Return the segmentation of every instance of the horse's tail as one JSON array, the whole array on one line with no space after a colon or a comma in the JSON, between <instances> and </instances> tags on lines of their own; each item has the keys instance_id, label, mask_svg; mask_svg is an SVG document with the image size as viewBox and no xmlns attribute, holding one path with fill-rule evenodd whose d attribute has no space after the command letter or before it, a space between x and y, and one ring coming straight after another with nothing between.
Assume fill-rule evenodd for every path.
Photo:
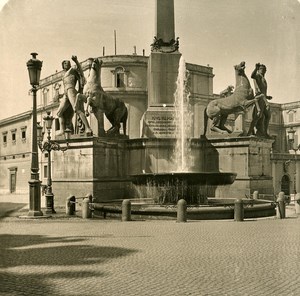
<instances>
[{"instance_id":1,"label":"horse's tail","mask_svg":"<svg viewBox=\"0 0 300 296\"><path fill-rule=\"evenodd\" d=\"M207 129L208 123L207 106L204 110L204 131L202 136L205 137Z\"/></svg>"}]
</instances>

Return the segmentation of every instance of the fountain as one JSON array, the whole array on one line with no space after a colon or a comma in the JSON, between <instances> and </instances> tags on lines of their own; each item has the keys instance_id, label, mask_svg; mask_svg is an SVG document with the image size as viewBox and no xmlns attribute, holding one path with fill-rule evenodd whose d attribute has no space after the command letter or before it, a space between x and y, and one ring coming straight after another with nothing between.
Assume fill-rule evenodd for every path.
<instances>
[{"instance_id":1,"label":"fountain","mask_svg":"<svg viewBox=\"0 0 300 296\"><path fill-rule=\"evenodd\" d=\"M220 172L206 172L192 171L190 167L194 166L191 154L191 143L190 139L191 135L192 115L190 109L189 97L188 74L183 56L181 56L179 61L178 72L176 83L176 89L174 95L174 113L172 125L175 125L175 143L172 154L170 167L172 167L176 170L157 173L145 173L132 175L132 181L135 186L135 189L139 198L148 198L152 199L154 203L162 205L167 204L176 204L179 199L185 199L189 205L195 205L208 204L207 196L217 185L223 185L232 184L237 174L229 172L224 173Z\"/></svg>"},{"instance_id":2,"label":"fountain","mask_svg":"<svg viewBox=\"0 0 300 296\"><path fill-rule=\"evenodd\" d=\"M212 68L191 64L186 64L179 50L179 40L175 39L174 24L174 0L156 0L156 34L147 63L147 102L143 103L142 98L134 97L136 104L130 116L134 115L132 122L137 123L140 119L140 124L135 127L140 136L130 139L118 137L109 138L103 137L75 138L71 139L69 148L63 156L63 161L57 156L55 175L55 191L66 197L66 191L82 195L90 191L95 199L94 209L107 213L120 213L122 200L129 198L132 202L132 214L155 216L176 216L176 207L178 200L185 199L188 205L188 218L199 219L224 219L233 218L234 199L249 196L255 189L269 194L272 189L270 154L272 141L249 137L230 138L218 135L214 138L199 138L201 127L204 121L204 106L213 96L212 81L213 75ZM260 200L244 199L245 217L257 217L274 215L274 204L261 202ZM112 57L104 57L110 64Z\"/></svg>"}]
</instances>

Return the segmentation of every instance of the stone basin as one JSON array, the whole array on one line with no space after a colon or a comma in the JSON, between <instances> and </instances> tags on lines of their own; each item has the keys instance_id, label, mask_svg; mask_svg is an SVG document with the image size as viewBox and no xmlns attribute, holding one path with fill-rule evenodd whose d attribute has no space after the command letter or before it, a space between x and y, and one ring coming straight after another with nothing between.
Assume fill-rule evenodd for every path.
<instances>
[{"instance_id":1,"label":"stone basin","mask_svg":"<svg viewBox=\"0 0 300 296\"><path fill-rule=\"evenodd\" d=\"M133 175L130 176L132 181L135 194L135 197L140 198L151 198L158 204L176 204L179 199L185 199L188 204L207 204L207 196L213 193L217 186L222 185L228 185L233 183L236 177L236 173L208 172L172 172L170 173L149 173Z\"/></svg>"}]
</instances>

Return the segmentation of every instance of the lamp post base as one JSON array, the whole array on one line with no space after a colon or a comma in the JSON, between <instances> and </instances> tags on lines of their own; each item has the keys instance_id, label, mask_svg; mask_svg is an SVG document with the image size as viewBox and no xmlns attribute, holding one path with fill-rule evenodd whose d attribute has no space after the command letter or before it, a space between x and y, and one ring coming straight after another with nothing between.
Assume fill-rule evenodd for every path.
<instances>
[{"instance_id":1,"label":"lamp post base","mask_svg":"<svg viewBox=\"0 0 300 296\"><path fill-rule=\"evenodd\" d=\"M37 179L31 178L33 179L29 180L29 211L27 216L30 217L36 217L43 216L43 212L41 211L40 200L40 181Z\"/></svg>"},{"instance_id":2,"label":"lamp post base","mask_svg":"<svg viewBox=\"0 0 300 296\"><path fill-rule=\"evenodd\" d=\"M21 216L18 217L21 219L44 219L52 217L49 215L45 215L41 212L35 211L29 211L27 215Z\"/></svg>"},{"instance_id":3,"label":"lamp post base","mask_svg":"<svg viewBox=\"0 0 300 296\"><path fill-rule=\"evenodd\" d=\"M50 192L45 194L46 202L46 208L45 213L48 214L54 214L57 212L54 209L54 197L53 193Z\"/></svg>"}]
</instances>

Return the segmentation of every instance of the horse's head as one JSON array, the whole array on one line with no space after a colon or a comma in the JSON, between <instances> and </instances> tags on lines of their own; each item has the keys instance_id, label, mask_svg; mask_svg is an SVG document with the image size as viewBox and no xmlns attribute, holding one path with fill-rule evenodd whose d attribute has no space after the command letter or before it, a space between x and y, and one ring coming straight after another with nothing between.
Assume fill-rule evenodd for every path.
<instances>
[{"instance_id":1,"label":"horse's head","mask_svg":"<svg viewBox=\"0 0 300 296\"><path fill-rule=\"evenodd\" d=\"M234 66L234 68L236 72L238 75L242 75L246 73L244 72L245 68L245 63L244 61L239 64Z\"/></svg>"},{"instance_id":2,"label":"horse's head","mask_svg":"<svg viewBox=\"0 0 300 296\"><path fill-rule=\"evenodd\" d=\"M98 58L95 58L92 63L91 65L91 69L92 69L98 72L102 63L102 61L100 62Z\"/></svg>"}]
</instances>

